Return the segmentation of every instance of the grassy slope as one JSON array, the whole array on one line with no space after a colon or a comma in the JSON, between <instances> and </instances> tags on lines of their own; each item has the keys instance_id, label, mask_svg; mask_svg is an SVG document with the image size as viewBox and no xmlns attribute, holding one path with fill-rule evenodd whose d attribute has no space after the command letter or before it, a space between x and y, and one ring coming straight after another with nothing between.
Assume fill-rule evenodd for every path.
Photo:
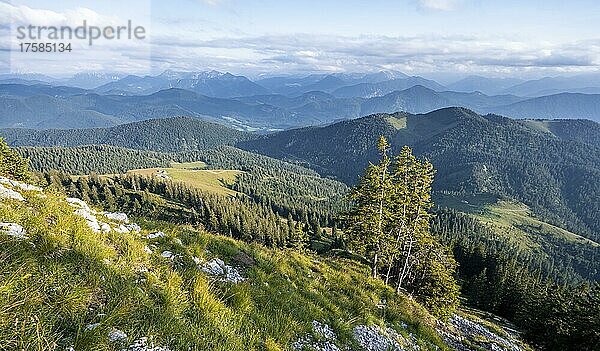
<instances>
[{"instance_id":1,"label":"grassy slope","mask_svg":"<svg viewBox=\"0 0 600 351\"><path fill-rule=\"evenodd\" d=\"M436 194L436 200L438 205L452 208L471 215L493 228L496 233L510 240L522 249L531 249L540 247L539 240L535 236L552 236L568 242L599 247L598 243L566 230L539 220L526 205L515 201L502 200L495 196L487 194L475 195L452 195Z\"/></svg>"},{"instance_id":2,"label":"grassy slope","mask_svg":"<svg viewBox=\"0 0 600 351\"><path fill-rule=\"evenodd\" d=\"M29 239L22 242L0 233L0 258L3 263L0 275L0 350L18 349L35 350L63 349L72 345L78 350L111 350L117 348L107 341L107 334L113 327L128 333L130 340L150 335L157 344L168 345L173 350L249 350L257 349L285 350L299 337L311 331L311 320L321 320L332 325L342 340L348 340L353 325L361 323L384 323L395 325L403 321L410 325L402 333L414 332L421 341L424 349L433 349L435 344L443 348L443 344L433 330L434 320L420 306L403 296L396 295L379 281L368 279L366 267L347 260L321 257L284 250L270 250L186 227L143 221L141 234L93 233L58 194L48 194L46 198L28 193L26 202L0 201L0 221L21 223L28 232ZM244 268L248 281L236 285L212 280L196 266L191 256L207 259L219 257L230 263L241 252L249 254L256 263ZM145 239L145 234L156 229L164 230L168 237L154 240ZM164 249L180 255L172 262L160 256ZM385 313L376 307L384 298L387 302ZM101 323L92 330L86 330L86 326L93 323ZM145 245L153 250L152 254L144 253Z\"/></svg>"},{"instance_id":3,"label":"grassy slope","mask_svg":"<svg viewBox=\"0 0 600 351\"><path fill-rule=\"evenodd\" d=\"M222 195L237 195L236 191L230 189L228 186L235 182L236 178L243 171L233 170L210 170L198 169L203 166L201 162L191 162L189 163L175 163L171 164L171 168L153 168L133 170L126 172L129 173L151 176L156 174L162 170L172 179L176 181L180 181L186 184L197 188L201 190L216 193Z\"/></svg>"}]
</instances>

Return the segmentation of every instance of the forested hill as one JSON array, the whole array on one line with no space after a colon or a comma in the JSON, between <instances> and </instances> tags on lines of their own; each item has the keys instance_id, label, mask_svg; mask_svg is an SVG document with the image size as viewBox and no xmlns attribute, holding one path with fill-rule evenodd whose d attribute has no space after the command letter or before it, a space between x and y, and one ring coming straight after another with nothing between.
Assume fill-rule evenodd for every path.
<instances>
[{"instance_id":1,"label":"forested hill","mask_svg":"<svg viewBox=\"0 0 600 351\"><path fill-rule=\"evenodd\" d=\"M494 115L483 116L464 108L447 108L416 115L404 113L374 115L321 127L314 127L285 131L265 136L261 136L235 130L213 123L185 117L143 121L109 128L68 130L1 130L0 134L13 146L71 146L95 144L104 144L135 149L171 152L206 150L219 145L235 145L241 148L281 159L295 161L318 171L321 175L332 176L349 184L355 183L361 169L376 157L373 146L378 135L386 135L395 146L410 145L417 155L429 158L438 170L434 190L466 194L485 193L514 198L530 206L542 219L598 241L600 230L600 180L600 151L599 134L600 124L582 120L514 120Z\"/></svg>"},{"instance_id":2,"label":"forested hill","mask_svg":"<svg viewBox=\"0 0 600 351\"><path fill-rule=\"evenodd\" d=\"M550 123L513 120L495 115L483 116L464 108L447 108L424 114L415 115L403 113L374 115L350 121L344 121L326 127L291 130L249 141L241 142L238 146L274 157L300 162L326 175L332 175L348 183L354 183L361 169L377 157L372 147L379 135L384 135L392 141L392 145L408 145L414 148L416 154L429 158L437 170L434 190L464 193L490 193L515 198L531 206L538 215L558 225L595 239L600 232L600 219L597 215L600 211L600 149L597 145L597 136L589 132L590 128L598 128L598 124L592 122L554 121Z\"/></svg>"},{"instance_id":3,"label":"forested hill","mask_svg":"<svg viewBox=\"0 0 600 351\"><path fill-rule=\"evenodd\" d=\"M562 139L576 141L600 147L600 123L588 120L525 120L524 123L532 127L552 134Z\"/></svg>"},{"instance_id":4,"label":"forested hill","mask_svg":"<svg viewBox=\"0 0 600 351\"><path fill-rule=\"evenodd\" d=\"M202 150L221 145L233 145L241 141L246 141L257 137L252 134L236 130L217 124L197 119L182 117L174 117L176 118L148 120L106 128L75 129L61 130L57 129L53 130L10 129L0 130L0 135L12 146L75 146L95 144L103 144L136 149L169 152Z\"/></svg>"}]
</instances>

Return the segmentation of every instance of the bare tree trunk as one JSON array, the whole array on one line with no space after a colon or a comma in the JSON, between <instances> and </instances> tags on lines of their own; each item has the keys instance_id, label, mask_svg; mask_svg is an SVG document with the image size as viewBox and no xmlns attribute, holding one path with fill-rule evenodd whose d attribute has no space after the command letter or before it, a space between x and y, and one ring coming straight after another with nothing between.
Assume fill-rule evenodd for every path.
<instances>
[{"instance_id":1,"label":"bare tree trunk","mask_svg":"<svg viewBox=\"0 0 600 351\"><path fill-rule=\"evenodd\" d=\"M373 278L377 278L378 276L377 266L378 264L378 252L375 252L375 253L372 266L372 276Z\"/></svg>"},{"instance_id":2,"label":"bare tree trunk","mask_svg":"<svg viewBox=\"0 0 600 351\"><path fill-rule=\"evenodd\" d=\"M379 206L378 231L377 236L378 240L382 240L383 224L383 210L385 191L384 185L386 177L387 169L382 167L381 182L381 192ZM381 250L379 243L377 246L377 251L375 254L373 265L373 278L377 278L378 275L377 268L379 251Z\"/></svg>"},{"instance_id":3,"label":"bare tree trunk","mask_svg":"<svg viewBox=\"0 0 600 351\"><path fill-rule=\"evenodd\" d=\"M411 254L412 249L413 239L411 238L409 242L409 245L407 255L404 263L403 268L399 273L397 285L396 290L397 293L399 293L404 279L406 275L407 269Z\"/></svg>"},{"instance_id":4,"label":"bare tree trunk","mask_svg":"<svg viewBox=\"0 0 600 351\"><path fill-rule=\"evenodd\" d=\"M391 275L391 271L393 267L393 265L396 259L396 251L394 251L389 265L388 268L385 282L387 286L389 284L389 280ZM398 229L397 232L398 233L396 239L396 244L397 246L400 241L401 237L401 234L404 232L400 229Z\"/></svg>"},{"instance_id":5,"label":"bare tree trunk","mask_svg":"<svg viewBox=\"0 0 600 351\"><path fill-rule=\"evenodd\" d=\"M390 284L389 283L389 281L393 264L395 260L395 256L393 256L388 267L385 282L386 285Z\"/></svg>"},{"instance_id":6,"label":"bare tree trunk","mask_svg":"<svg viewBox=\"0 0 600 351\"><path fill-rule=\"evenodd\" d=\"M405 277L406 277L407 273L408 266L411 256L412 246L416 241L416 240L413 236L409 236L410 240L409 243L409 247L408 251L401 274L399 274L397 288L397 292L399 292ZM417 225L420 218L421 205L420 207L420 204L417 208L417 215L414 221L412 233L414 234L416 231Z\"/></svg>"}]
</instances>

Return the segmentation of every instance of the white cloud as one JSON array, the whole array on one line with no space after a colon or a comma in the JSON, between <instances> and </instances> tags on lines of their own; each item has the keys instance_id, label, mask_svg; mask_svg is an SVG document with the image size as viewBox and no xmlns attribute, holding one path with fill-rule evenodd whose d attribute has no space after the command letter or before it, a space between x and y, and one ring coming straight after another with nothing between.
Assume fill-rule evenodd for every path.
<instances>
[{"instance_id":1,"label":"white cloud","mask_svg":"<svg viewBox=\"0 0 600 351\"><path fill-rule=\"evenodd\" d=\"M0 19L5 23L10 23L14 26L23 25L50 26L74 26L81 25L84 19L90 25L103 26L118 24L118 17L102 15L88 8L81 7L60 12L49 10L29 7L24 5L18 6L11 5L7 3L0 3Z\"/></svg>"},{"instance_id":2,"label":"white cloud","mask_svg":"<svg viewBox=\"0 0 600 351\"><path fill-rule=\"evenodd\" d=\"M367 71L379 69L396 69L408 72L454 71L459 72L514 72L535 70L546 71L584 71L597 70L600 57L599 41L558 44L522 41L517 38L507 38L468 36L433 36L429 35L406 37L369 36L353 37L296 34L286 35L234 38L230 37L208 40L199 40L192 38L156 38L154 58L165 64L183 65L228 70L252 69L256 71L310 71L318 70L341 71Z\"/></svg>"},{"instance_id":3,"label":"white cloud","mask_svg":"<svg viewBox=\"0 0 600 351\"><path fill-rule=\"evenodd\" d=\"M11 55L12 67L23 71L43 71L54 74L69 74L83 70L117 71L138 74L149 74L153 71L167 69L195 70L214 69L239 73L278 72L285 73L321 70L334 71L369 71L381 69L397 69L408 73L439 72L499 72L508 74L529 71L560 72L570 71L575 72L600 70L600 38L583 42L544 42L517 36L509 37L496 34L449 35L427 34L408 36L387 36L375 35L351 36L300 34L249 36L241 32L231 33L219 28L210 31L192 30L183 31L177 26L171 32L168 25L154 23L165 28L152 34L152 38L143 42L121 41L108 42L102 41L90 48L86 43L69 55ZM85 18L89 25L123 25L123 19L105 15L86 8L78 8L60 12L10 5L0 1L0 23L47 25L80 25ZM9 25L0 26L0 49L14 47L15 36ZM459 0L420 0L431 8L446 10L460 6ZM201 0L215 3L228 0Z\"/></svg>"},{"instance_id":4,"label":"white cloud","mask_svg":"<svg viewBox=\"0 0 600 351\"><path fill-rule=\"evenodd\" d=\"M424 9L430 10L441 11L450 11L455 9L459 4L459 0L419 0L419 6Z\"/></svg>"},{"instance_id":5,"label":"white cloud","mask_svg":"<svg viewBox=\"0 0 600 351\"><path fill-rule=\"evenodd\" d=\"M94 41L93 46L89 45L88 39L60 39L57 43L70 43L72 51L60 53L34 53L20 52L20 43L32 41L36 41L39 32L33 31L34 39L19 39L17 29L22 26L53 27L59 28L65 26L75 28L83 25L85 19L87 27L92 26L102 28L109 26L122 26L128 24L127 20L114 15L105 15L91 9L82 7L70 9L60 12L44 9L25 6L16 6L0 1L0 23L5 24L0 27L0 49L8 53L8 64L0 67L3 72L18 71L24 72L41 71L50 74L61 75L90 70L99 70L103 71L116 70L135 72L144 72L149 70L152 64L150 40L111 40L101 39ZM148 23L136 23L131 26L144 25L148 38L151 32ZM41 31L43 39L49 31ZM23 30L28 33L28 29Z\"/></svg>"},{"instance_id":6,"label":"white cloud","mask_svg":"<svg viewBox=\"0 0 600 351\"><path fill-rule=\"evenodd\" d=\"M216 6L224 2L226 0L199 0L203 3L212 6Z\"/></svg>"}]
</instances>

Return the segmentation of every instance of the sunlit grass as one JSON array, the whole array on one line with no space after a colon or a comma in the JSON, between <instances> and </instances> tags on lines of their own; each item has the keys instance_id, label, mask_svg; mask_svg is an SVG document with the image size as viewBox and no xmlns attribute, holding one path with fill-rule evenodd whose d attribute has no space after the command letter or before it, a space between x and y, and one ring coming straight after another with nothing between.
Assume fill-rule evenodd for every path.
<instances>
[{"instance_id":1,"label":"sunlit grass","mask_svg":"<svg viewBox=\"0 0 600 351\"><path fill-rule=\"evenodd\" d=\"M470 214L494 230L496 234L510 241L514 246L524 250L540 248L540 237L549 236L569 242L587 245L600 246L599 244L577 234L545 222L537 218L529 207L522 203L499 198L489 194L467 195L462 196L443 194L435 194L438 205L456 209L462 212Z\"/></svg>"},{"instance_id":2,"label":"sunlit grass","mask_svg":"<svg viewBox=\"0 0 600 351\"><path fill-rule=\"evenodd\" d=\"M30 238L21 242L0 233L0 350L64 350L71 346L78 350L117 350L123 346L109 343L107 335L114 328L124 331L131 341L148 335L158 345L167 345L173 350L289 350L294 341L312 331L311 321L317 320L330 324L342 340L351 344L352 326L363 323L397 325L402 322L409 323L409 330L419 336L425 350L444 345L434 331L434 320L426 311L405 296L397 295L380 281L367 278L367 268L352 261L339 258L326 258L290 250L270 250L258 245L245 244L226 237L210 234L194 228L138 219L144 230L140 233L94 233L87 226L59 196L50 194L45 198L30 195L27 202L0 202L0 221L21 223L27 230ZM256 264L241 268L248 280L238 284L216 282L198 268L191 257L206 260L217 256L230 263L239 252L247 253ZM146 239L147 233L160 229L168 235L164 238ZM166 249L178 256L170 261L159 254ZM385 310L377 307L384 300L388 302ZM153 250L151 255L144 251L146 245Z\"/></svg>"},{"instance_id":3,"label":"sunlit grass","mask_svg":"<svg viewBox=\"0 0 600 351\"><path fill-rule=\"evenodd\" d=\"M147 176L155 176L160 173L166 175L173 180L182 182L197 189L221 195L237 195L236 191L230 189L229 186L235 182L236 178L243 171L233 170L214 170L196 169L191 165L200 165L197 163L188 163L186 167L179 164L178 168L153 168L127 171L131 174L137 174Z\"/></svg>"}]
</instances>

